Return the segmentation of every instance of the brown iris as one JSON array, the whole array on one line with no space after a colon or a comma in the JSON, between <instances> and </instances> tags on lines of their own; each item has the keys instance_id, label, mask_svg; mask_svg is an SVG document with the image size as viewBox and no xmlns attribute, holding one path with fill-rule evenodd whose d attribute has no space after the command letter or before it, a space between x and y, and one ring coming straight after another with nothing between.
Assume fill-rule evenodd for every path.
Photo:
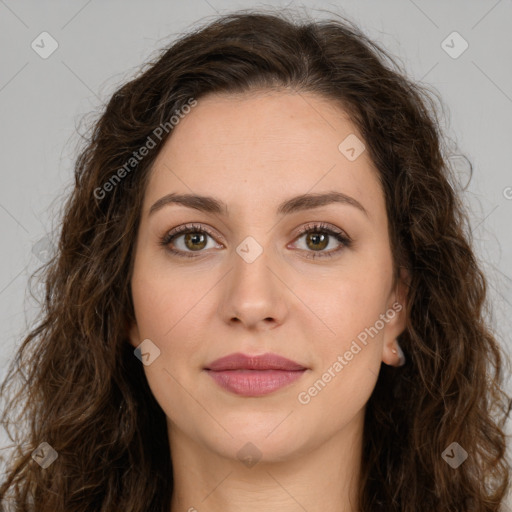
<instances>
[{"instance_id":1,"label":"brown iris","mask_svg":"<svg viewBox=\"0 0 512 512\"><path fill-rule=\"evenodd\" d=\"M185 236L185 244L189 250L199 250L204 248L206 244L206 235L203 233L186 233ZM192 247L187 244L190 240L195 247Z\"/></svg>"},{"instance_id":2,"label":"brown iris","mask_svg":"<svg viewBox=\"0 0 512 512\"><path fill-rule=\"evenodd\" d=\"M313 248L324 249L327 245L328 240L328 236L323 234L312 233L308 233L306 237L306 244L307 244L309 248ZM314 246L315 245L321 244L321 247L311 247L309 243L311 240Z\"/></svg>"}]
</instances>

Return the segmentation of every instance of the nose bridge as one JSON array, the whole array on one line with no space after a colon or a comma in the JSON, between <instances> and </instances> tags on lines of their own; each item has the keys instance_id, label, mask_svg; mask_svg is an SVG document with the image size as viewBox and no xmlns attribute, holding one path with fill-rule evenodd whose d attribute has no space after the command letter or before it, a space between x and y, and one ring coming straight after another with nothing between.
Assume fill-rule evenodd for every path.
<instances>
[{"instance_id":1,"label":"nose bridge","mask_svg":"<svg viewBox=\"0 0 512 512\"><path fill-rule=\"evenodd\" d=\"M282 286L271 270L273 266L271 257L272 251L270 247L269 237L266 237L268 244L263 241L263 236L260 237L261 243L257 241L255 237L248 236L238 245L232 255L233 261L233 270L229 276L224 298L222 315L227 322L237 319L248 326L253 326L263 321L267 322L271 319L278 323L282 322L285 311L283 291L278 288Z\"/></svg>"},{"instance_id":2,"label":"nose bridge","mask_svg":"<svg viewBox=\"0 0 512 512\"><path fill-rule=\"evenodd\" d=\"M266 247L259 250L249 240L239 245L236 251L238 255L234 257L235 271L240 281L246 281L254 285L256 284L267 285L270 264L269 257L270 249Z\"/></svg>"}]
</instances>

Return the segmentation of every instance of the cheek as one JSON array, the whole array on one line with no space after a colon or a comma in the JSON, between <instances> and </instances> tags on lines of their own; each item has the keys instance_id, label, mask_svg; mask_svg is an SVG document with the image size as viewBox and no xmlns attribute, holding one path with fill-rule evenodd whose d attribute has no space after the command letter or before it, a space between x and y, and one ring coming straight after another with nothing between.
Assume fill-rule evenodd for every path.
<instances>
[{"instance_id":1,"label":"cheek","mask_svg":"<svg viewBox=\"0 0 512 512\"><path fill-rule=\"evenodd\" d=\"M190 378L196 374L195 367L198 373L201 365L200 337L197 332L199 324L198 318L207 314L204 309L206 302L200 301L205 292L186 279L173 279L162 274L157 278L150 272L133 273L132 291L137 323L141 339L150 339L158 348L159 354L150 365L144 366L144 370L148 384L153 395L168 417L175 418L179 416L179 411L193 409L195 403L190 400L188 393L194 396L199 395L195 381Z\"/></svg>"},{"instance_id":2,"label":"cheek","mask_svg":"<svg viewBox=\"0 0 512 512\"><path fill-rule=\"evenodd\" d=\"M180 381L187 378L187 369L197 366L198 372L202 362L201 344L205 337L205 320L212 311L211 294L205 295L211 285L204 279L185 272L156 272L141 264L134 273L132 281L132 291L137 323L141 339L150 339L160 349L160 356L153 365L145 367L148 377L148 381L156 379L154 369L158 369L158 379L163 380L165 385L174 387L176 383L163 369L168 371Z\"/></svg>"},{"instance_id":3,"label":"cheek","mask_svg":"<svg viewBox=\"0 0 512 512\"><path fill-rule=\"evenodd\" d=\"M309 297L319 318L312 315L308 316L307 325L303 325L304 332L309 333L307 340L314 364L313 371L299 391L298 402L304 406L307 413L325 415L326 410L330 410L329 417L333 424L338 425L348 422L367 402L375 386L381 362L383 329L375 331L371 329L386 310L383 290L387 284L382 278L369 280L361 277L342 280L336 285L324 286ZM322 334L316 335L321 330Z\"/></svg>"},{"instance_id":4,"label":"cheek","mask_svg":"<svg viewBox=\"0 0 512 512\"><path fill-rule=\"evenodd\" d=\"M163 343L173 334L180 324L185 323L197 314L194 309L199 305L205 292L205 287L192 275L187 276L185 272L175 271L170 273L168 269L146 267L141 259L139 268L135 269L132 281L132 293L138 326L141 336L153 337Z\"/></svg>"},{"instance_id":5,"label":"cheek","mask_svg":"<svg viewBox=\"0 0 512 512\"><path fill-rule=\"evenodd\" d=\"M306 303L312 312L296 317L301 318L303 332L308 333L308 342L312 357L316 364L315 377L331 369L331 373L336 373L335 384L328 386L336 388L346 378L345 389L352 388L354 393L360 393L356 390L368 379L371 385L374 377L370 371L378 373L382 356L382 338L387 324L381 320L381 315L386 314L392 281L391 274L391 260L383 255L379 258L354 258L333 278L311 281L296 289L299 297L307 297ZM334 371L340 368L339 363L343 366L343 371ZM342 363L338 359L339 355L343 358Z\"/></svg>"},{"instance_id":6,"label":"cheek","mask_svg":"<svg viewBox=\"0 0 512 512\"><path fill-rule=\"evenodd\" d=\"M329 327L328 332L332 339L338 338L345 339L355 335L361 330L372 325L379 319L379 315L385 312L392 282L391 275L391 265L384 261L379 261L361 257L354 257L337 272L320 276L316 279L299 280L295 289L299 297L304 298L304 302L315 315L308 315L308 320L319 322L319 318L324 321L324 327Z\"/></svg>"}]
</instances>

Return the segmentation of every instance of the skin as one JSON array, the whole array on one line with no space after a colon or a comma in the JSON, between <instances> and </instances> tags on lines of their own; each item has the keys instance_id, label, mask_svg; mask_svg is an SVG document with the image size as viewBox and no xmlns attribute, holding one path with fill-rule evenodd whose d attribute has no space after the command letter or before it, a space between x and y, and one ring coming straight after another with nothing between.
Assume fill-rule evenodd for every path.
<instances>
[{"instance_id":1,"label":"skin","mask_svg":"<svg viewBox=\"0 0 512 512\"><path fill-rule=\"evenodd\" d=\"M405 273L394 287L385 200L375 169L365 150L355 161L349 161L337 147L350 134L359 135L344 111L327 99L311 94L261 91L255 94L205 96L177 125L156 159L145 193L131 282L137 324L130 327L130 343L135 347L148 338L160 349L160 355L144 369L151 390L166 415L175 483L171 511L295 511L300 510L355 511L365 407L374 388L382 362L398 367L395 339L405 328ZM299 380L263 397L243 397L224 390L202 369L210 362L236 351L251 354L277 353L309 368ZM298 394L308 390L351 346L361 332L373 325L396 301L404 306L365 346L338 373L306 404L298 402ZM368 215L353 206L338 203L278 216L275 209L282 201L301 194L339 191L361 202ZM167 205L149 216L149 208L160 198L172 192L212 196L228 204L228 214L214 214L176 204ZM185 244L185 234L172 241L175 248L200 255L192 258L174 256L158 242L173 228L191 222L211 228L216 237ZM319 221L344 231L354 242L345 248L331 235L327 248L296 233L306 223ZM248 235L256 239L264 252L249 264L235 250ZM236 454L250 441L262 456L258 463L249 468ZM305 255L342 248L331 258L308 259Z\"/></svg>"}]
</instances>

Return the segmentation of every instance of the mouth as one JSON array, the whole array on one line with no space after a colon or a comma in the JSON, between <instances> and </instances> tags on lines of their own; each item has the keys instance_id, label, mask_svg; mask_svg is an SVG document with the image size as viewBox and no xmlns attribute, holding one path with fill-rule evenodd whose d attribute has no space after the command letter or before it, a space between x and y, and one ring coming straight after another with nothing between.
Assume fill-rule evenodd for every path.
<instances>
[{"instance_id":1,"label":"mouth","mask_svg":"<svg viewBox=\"0 0 512 512\"><path fill-rule=\"evenodd\" d=\"M204 369L220 387L238 395L251 397L266 395L291 384L297 380L306 372L307 368L294 361L275 354L267 354L256 356L249 356L241 353L237 353L219 359L208 365Z\"/></svg>"}]
</instances>

